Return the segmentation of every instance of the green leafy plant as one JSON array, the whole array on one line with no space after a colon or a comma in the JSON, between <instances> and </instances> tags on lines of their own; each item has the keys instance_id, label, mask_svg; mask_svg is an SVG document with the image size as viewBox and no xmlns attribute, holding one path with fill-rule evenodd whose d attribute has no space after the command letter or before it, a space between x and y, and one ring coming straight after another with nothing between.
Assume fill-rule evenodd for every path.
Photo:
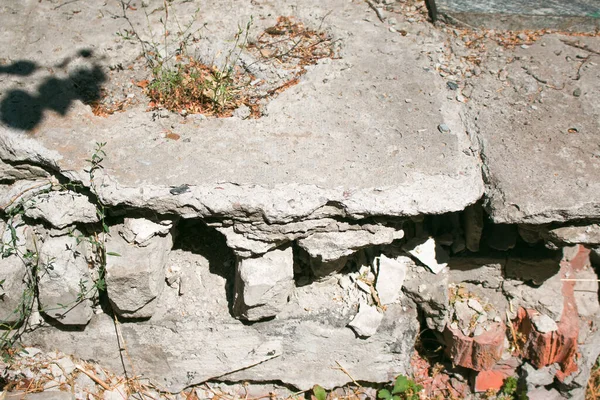
<instances>
[{"instance_id":1,"label":"green leafy plant","mask_svg":"<svg viewBox=\"0 0 600 400\"><path fill-rule=\"evenodd\" d=\"M54 260L49 260L44 264L40 263L39 253L37 249L37 239L35 235L31 236L34 249L27 249L17 231L19 224L22 224L22 217L27 209L36 205L35 200L31 199L25 201L19 201L4 208L7 229L0 234L0 258L16 257L25 265L25 288L21 294L18 304L9 316L3 316L3 320L12 322L0 322L0 351L4 359L8 361L14 352L15 345L24 331L28 328L27 323L35 308L38 291L39 275L53 268L52 264ZM58 310L64 310L64 314L84 300L95 296L101 291L106 290L105 275L106 259L107 255L118 256L118 254L106 251L105 242L105 236L109 229L105 221L106 210L103 204L99 201L96 178L97 172L102 169L102 162L106 154L103 149L106 143L97 143L94 152L88 161L89 165L87 171L90 181L90 188L96 199L95 205L102 229L101 234L94 233L90 235L76 234L72 231L68 234L76 238L77 245L86 240L92 245L96 259L95 263L98 268L98 277L91 286L84 280L79 281L79 292L74 301L67 304L60 304L55 308L38 308L40 312L45 313ZM54 189L61 190L75 190L83 188L83 185L76 183L54 186L51 181L49 187L39 192L39 194L47 193ZM0 290L4 290L5 279L1 279L0 284ZM0 291L0 296L6 295Z\"/></svg>"},{"instance_id":2,"label":"green leafy plant","mask_svg":"<svg viewBox=\"0 0 600 400\"><path fill-rule=\"evenodd\" d=\"M503 385L498 393L497 400L529 400L525 390L520 388L517 378L513 377L507 377L503 383Z\"/></svg>"},{"instance_id":3,"label":"green leafy plant","mask_svg":"<svg viewBox=\"0 0 600 400\"><path fill-rule=\"evenodd\" d=\"M418 400L421 398L419 394L423 389L423 387L415 382L415 381L403 375L399 375L395 380L393 388L389 389L381 389L378 393L377 398L385 400Z\"/></svg>"},{"instance_id":4,"label":"green leafy plant","mask_svg":"<svg viewBox=\"0 0 600 400\"><path fill-rule=\"evenodd\" d=\"M319 385L314 385L312 389L312 394L311 398L314 400L326 400L327 398L327 393L324 388Z\"/></svg>"}]
</instances>

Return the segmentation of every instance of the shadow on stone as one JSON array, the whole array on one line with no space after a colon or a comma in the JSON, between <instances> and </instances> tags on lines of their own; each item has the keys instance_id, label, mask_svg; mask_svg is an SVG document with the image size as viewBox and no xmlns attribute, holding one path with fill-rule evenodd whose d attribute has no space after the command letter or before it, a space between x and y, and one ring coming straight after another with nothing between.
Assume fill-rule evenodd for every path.
<instances>
[{"instance_id":1,"label":"shadow on stone","mask_svg":"<svg viewBox=\"0 0 600 400\"><path fill-rule=\"evenodd\" d=\"M102 93L101 85L108 78L97 63L92 61L90 66L77 68L64 78L48 77L38 86L37 95L18 89L9 90L2 99L0 105L0 120L10 127L26 131L34 129L42 121L44 110L52 110L64 117L73 101L79 100L89 105L101 99ZM41 67L30 61L21 60L7 66L0 66L0 74L6 74L20 76L28 76ZM79 52L77 57L92 58L92 50L85 49ZM63 69L73 60L69 57L56 66Z\"/></svg>"},{"instance_id":2,"label":"shadow on stone","mask_svg":"<svg viewBox=\"0 0 600 400\"><path fill-rule=\"evenodd\" d=\"M209 271L213 274L220 276L226 280L225 288L229 311L233 317L233 311L235 268L235 255L227 245L225 237L202 221L197 219L190 219L188 220L181 220L177 226L177 234L173 249L178 249L201 255L207 259L209 263Z\"/></svg>"}]
</instances>

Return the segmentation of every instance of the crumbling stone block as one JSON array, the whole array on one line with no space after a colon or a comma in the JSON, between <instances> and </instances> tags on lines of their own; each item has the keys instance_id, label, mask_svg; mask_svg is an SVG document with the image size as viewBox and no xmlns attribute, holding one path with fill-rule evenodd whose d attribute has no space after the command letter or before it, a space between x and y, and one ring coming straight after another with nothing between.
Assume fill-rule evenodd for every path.
<instances>
[{"instance_id":1,"label":"crumbling stone block","mask_svg":"<svg viewBox=\"0 0 600 400\"><path fill-rule=\"evenodd\" d=\"M147 318L151 317L155 307L155 301L162 291L165 284L165 267L168 254L172 247L173 240L168 227L163 226L157 227L151 235L146 229L151 224L135 223L126 219L124 225L116 226L111 228L111 234L106 244L107 251L119 254L119 256L108 256L106 268L106 281L109 301L118 315L128 318ZM145 229L137 230L131 228L139 225Z\"/></svg>"},{"instance_id":2,"label":"crumbling stone block","mask_svg":"<svg viewBox=\"0 0 600 400\"><path fill-rule=\"evenodd\" d=\"M382 254L374 260L374 268L377 272L377 278L375 286L381 305L387 305L393 303L399 300L401 293L401 289L407 273L408 265L412 264L412 260L408 257L404 256L399 256L395 258L390 258Z\"/></svg>"},{"instance_id":3,"label":"crumbling stone block","mask_svg":"<svg viewBox=\"0 0 600 400\"><path fill-rule=\"evenodd\" d=\"M444 329L449 318L449 300L448 281L449 275L447 267L436 275L425 268L417 265L412 261L408 266L408 272L403 286L403 290L406 295L416 303L425 316L425 321L428 327L442 332Z\"/></svg>"},{"instance_id":4,"label":"crumbling stone block","mask_svg":"<svg viewBox=\"0 0 600 400\"><path fill-rule=\"evenodd\" d=\"M293 262L293 254L291 246L284 249L275 249L258 258L238 259L235 284L234 314L243 319L250 321L256 321L275 316L287 302L294 287Z\"/></svg>"},{"instance_id":5,"label":"crumbling stone block","mask_svg":"<svg viewBox=\"0 0 600 400\"><path fill-rule=\"evenodd\" d=\"M80 326L88 323L92 315L92 288L94 284L88 267L89 251L88 244L85 240L77 244L76 231L72 236L65 233L61 236L47 236L39 249L38 284L40 310L46 315L64 325L73 325Z\"/></svg>"},{"instance_id":6,"label":"crumbling stone block","mask_svg":"<svg viewBox=\"0 0 600 400\"><path fill-rule=\"evenodd\" d=\"M33 219L40 219L45 221L57 229L61 229L76 223L94 223L99 221L95 205L91 203L86 196L73 192L65 192L53 191L41 194L30 200L25 204L25 215Z\"/></svg>"},{"instance_id":7,"label":"crumbling stone block","mask_svg":"<svg viewBox=\"0 0 600 400\"><path fill-rule=\"evenodd\" d=\"M23 296L28 287L27 265L16 255L12 255L7 257L0 257L0 282L2 282L0 289L0 323L7 324L13 324L22 320L23 315L21 311L23 310Z\"/></svg>"}]
</instances>

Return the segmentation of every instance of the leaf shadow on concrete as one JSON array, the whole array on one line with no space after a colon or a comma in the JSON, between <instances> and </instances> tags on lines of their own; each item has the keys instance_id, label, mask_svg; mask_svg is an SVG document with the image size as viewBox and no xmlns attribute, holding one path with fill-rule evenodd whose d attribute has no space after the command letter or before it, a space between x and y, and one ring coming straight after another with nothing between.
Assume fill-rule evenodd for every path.
<instances>
[{"instance_id":1,"label":"leaf shadow on concrete","mask_svg":"<svg viewBox=\"0 0 600 400\"><path fill-rule=\"evenodd\" d=\"M37 86L37 93L33 94L20 89L11 89L3 97L0 103L0 121L10 127L25 131L31 131L41 122L45 111L50 110L57 112L60 116L65 116L74 101L79 100L86 104L92 104L100 100L102 96L102 84L108 79L100 66L93 58L93 52L88 49L82 49L73 57L68 57L52 68L64 69L76 58L90 59L89 66L77 67L64 78L59 78L52 76L46 78ZM29 76L40 69L45 68L31 61L25 60L20 60L5 66L0 66L0 75Z\"/></svg>"}]
</instances>

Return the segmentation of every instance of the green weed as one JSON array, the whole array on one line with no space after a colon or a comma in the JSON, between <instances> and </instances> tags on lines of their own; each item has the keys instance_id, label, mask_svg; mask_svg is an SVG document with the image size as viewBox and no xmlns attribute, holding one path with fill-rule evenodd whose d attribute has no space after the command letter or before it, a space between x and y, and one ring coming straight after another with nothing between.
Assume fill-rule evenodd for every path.
<instances>
[{"instance_id":1,"label":"green weed","mask_svg":"<svg viewBox=\"0 0 600 400\"><path fill-rule=\"evenodd\" d=\"M389 389L381 389L378 393L377 398L385 400L419 400L420 397L419 393L423 390L423 386L419 385L413 380L403 375L399 375L395 380L393 388Z\"/></svg>"}]
</instances>

